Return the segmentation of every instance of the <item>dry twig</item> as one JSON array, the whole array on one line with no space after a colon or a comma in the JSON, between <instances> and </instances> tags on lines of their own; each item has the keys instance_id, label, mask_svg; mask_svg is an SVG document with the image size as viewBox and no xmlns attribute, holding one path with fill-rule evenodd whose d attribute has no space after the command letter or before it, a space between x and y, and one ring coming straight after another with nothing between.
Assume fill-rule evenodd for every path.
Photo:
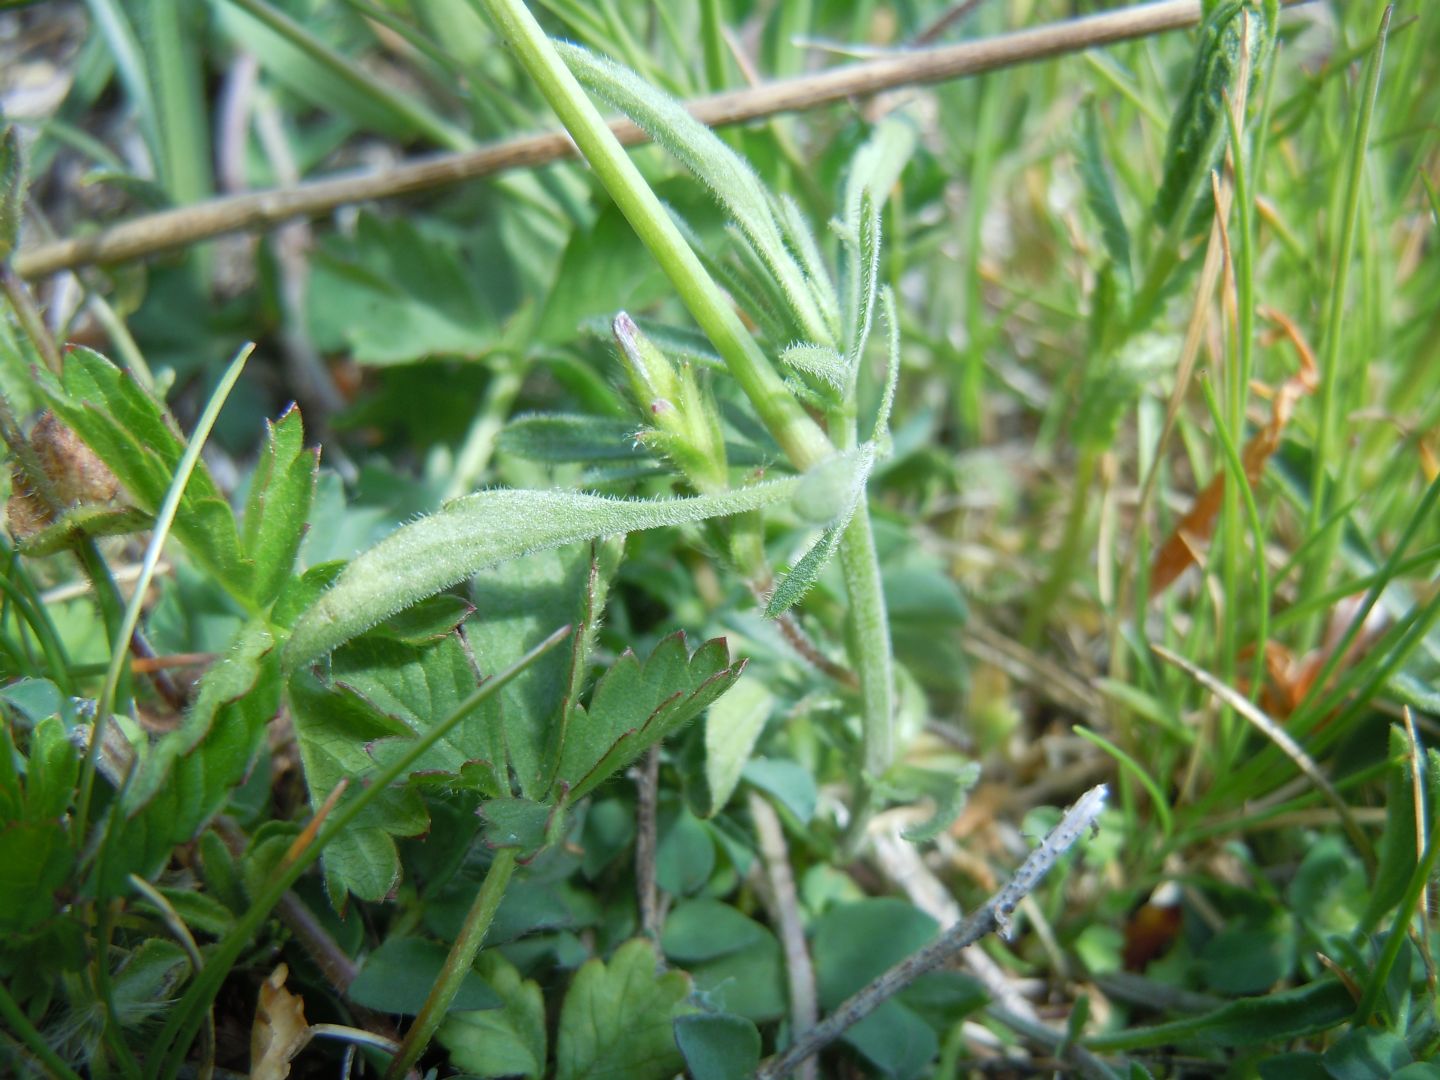
<instances>
[{"instance_id":1,"label":"dry twig","mask_svg":"<svg viewBox=\"0 0 1440 1080\"><path fill-rule=\"evenodd\" d=\"M431 156L377 173L353 174L252 194L223 198L136 218L89 235L42 244L16 253L15 268L22 277L35 278L83 265L126 261L230 232L268 229L293 218L321 215L341 205L419 193L513 169L534 167L575 156L575 146L563 131L517 137L469 151ZM1202 9L1199 0L1162 0L1110 12L934 49L901 51L883 58L699 99L689 104L692 115L709 126L723 126L816 107L903 86L936 83L1196 25ZM611 128L626 145L645 141L644 133L627 121L615 121Z\"/></svg>"},{"instance_id":2,"label":"dry twig","mask_svg":"<svg viewBox=\"0 0 1440 1080\"><path fill-rule=\"evenodd\" d=\"M836 1008L833 1013L784 1052L766 1061L756 1075L759 1080L775 1080L789 1073L925 973L936 968L993 931L1009 934L1010 917L1022 899L1038 885L1051 868L1096 822L1109 792L1102 784L1083 794L1035 850L1028 856L1009 883L979 909L947 931L935 941L893 966Z\"/></svg>"}]
</instances>

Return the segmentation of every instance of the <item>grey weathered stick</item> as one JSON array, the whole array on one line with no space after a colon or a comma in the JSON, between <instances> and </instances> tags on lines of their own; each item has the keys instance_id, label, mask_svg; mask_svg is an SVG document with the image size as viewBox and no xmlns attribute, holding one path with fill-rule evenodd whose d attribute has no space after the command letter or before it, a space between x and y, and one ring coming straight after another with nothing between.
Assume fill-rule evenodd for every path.
<instances>
[{"instance_id":1,"label":"grey weathered stick","mask_svg":"<svg viewBox=\"0 0 1440 1080\"><path fill-rule=\"evenodd\" d=\"M937 967L993 931L1008 935L1011 915L1025 895L1032 891L1064 853L1097 821L1109 791L1101 784L1082 795L1034 851L1030 853L1009 883L984 905L937 939L892 967L837 1007L835 1011L788 1049L762 1065L756 1080L776 1080L789 1074L797 1065L823 1048L923 974Z\"/></svg>"},{"instance_id":2,"label":"grey weathered stick","mask_svg":"<svg viewBox=\"0 0 1440 1080\"><path fill-rule=\"evenodd\" d=\"M227 232L268 229L293 218L320 215L344 204L418 193L517 168L533 167L576 155L573 144L562 131L511 138L475 150L431 156L380 172L341 176L268 191L213 200L137 218L86 236L62 239L17 252L13 265L22 276L32 278L83 265L118 262L186 245ZM934 49L897 51L895 55L698 99L689 108L701 122L717 127L812 108L899 87L939 82L1195 25L1202 9L1199 0L1162 0L1115 11ZM611 127L627 145L642 142L646 137L629 121L616 121Z\"/></svg>"},{"instance_id":3,"label":"grey weathered stick","mask_svg":"<svg viewBox=\"0 0 1440 1080\"><path fill-rule=\"evenodd\" d=\"M785 957L791 1012L791 1029L797 1038L815 1026L818 1016L814 971L806 944L804 926L799 911L797 891L782 827L778 815L762 795L751 791L748 801L771 887L774 918L778 927ZM813 1080L817 1074L812 1060L801 1066L802 1079Z\"/></svg>"}]
</instances>

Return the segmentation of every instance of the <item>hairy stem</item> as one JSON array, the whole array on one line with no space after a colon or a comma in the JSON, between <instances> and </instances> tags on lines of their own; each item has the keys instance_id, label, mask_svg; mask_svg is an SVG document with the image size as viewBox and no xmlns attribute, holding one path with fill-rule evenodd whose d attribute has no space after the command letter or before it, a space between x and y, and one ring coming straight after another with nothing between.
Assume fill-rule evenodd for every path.
<instances>
[{"instance_id":1,"label":"hairy stem","mask_svg":"<svg viewBox=\"0 0 1440 1080\"><path fill-rule=\"evenodd\" d=\"M522 0L470 0L489 15L630 224L665 273L698 324L713 344L772 434L797 468L805 469L834 454L828 439L793 397L729 301L705 269L667 211L649 187L587 95L566 66Z\"/></svg>"},{"instance_id":2,"label":"hairy stem","mask_svg":"<svg viewBox=\"0 0 1440 1080\"><path fill-rule=\"evenodd\" d=\"M405 1076L423 1052L446 1015L467 974L469 974L513 873L516 863L516 851L507 848L497 851L465 920L459 935L453 944L437 979L414 1022L406 1034L387 1072L387 1080L398 1080Z\"/></svg>"}]
</instances>

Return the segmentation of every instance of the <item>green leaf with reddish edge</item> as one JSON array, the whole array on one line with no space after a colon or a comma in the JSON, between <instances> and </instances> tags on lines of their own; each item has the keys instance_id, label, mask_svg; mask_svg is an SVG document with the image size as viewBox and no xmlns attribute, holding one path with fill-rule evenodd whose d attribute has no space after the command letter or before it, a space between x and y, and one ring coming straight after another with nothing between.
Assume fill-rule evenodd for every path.
<instances>
[{"instance_id":1,"label":"green leaf with reddish edge","mask_svg":"<svg viewBox=\"0 0 1440 1080\"><path fill-rule=\"evenodd\" d=\"M737 681L746 663L731 664L725 639L709 640L690 656L683 631L665 638L643 663L628 649L598 682L587 711L576 707L567 728L560 756L559 779L569 785L569 799L580 798L653 745L695 717Z\"/></svg>"},{"instance_id":2,"label":"green leaf with reddish edge","mask_svg":"<svg viewBox=\"0 0 1440 1080\"><path fill-rule=\"evenodd\" d=\"M132 376L92 350L77 346L68 353L60 378L41 371L38 381L53 410L114 473L141 511L153 515L161 506L186 445L166 411ZM191 475L171 530L193 559L213 575L230 594L254 611L254 568L245 558L232 510L202 462Z\"/></svg>"},{"instance_id":3,"label":"green leaf with reddish edge","mask_svg":"<svg viewBox=\"0 0 1440 1080\"><path fill-rule=\"evenodd\" d=\"M304 431L299 409L291 405L276 423L267 425L267 435L252 479L243 522L242 541L246 555L254 565L254 599L262 606L270 605L291 575L305 533L318 471L319 449L304 450Z\"/></svg>"},{"instance_id":4,"label":"green leaf with reddish edge","mask_svg":"<svg viewBox=\"0 0 1440 1080\"><path fill-rule=\"evenodd\" d=\"M683 1060L675 1042L672 1025L677 1016L691 1011L682 1004L690 991L690 979L676 970L657 975L654 948L648 941L638 939L622 944L607 964L597 958L587 961L576 974L561 1010L556 1053L556 1080L667 1080L683 1068Z\"/></svg>"}]
</instances>

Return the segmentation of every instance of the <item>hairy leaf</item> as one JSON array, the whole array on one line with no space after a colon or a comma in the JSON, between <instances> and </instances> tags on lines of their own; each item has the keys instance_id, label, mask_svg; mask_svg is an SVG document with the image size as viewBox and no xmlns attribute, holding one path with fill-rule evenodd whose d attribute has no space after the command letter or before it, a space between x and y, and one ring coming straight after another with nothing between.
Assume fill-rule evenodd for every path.
<instances>
[{"instance_id":1,"label":"hairy leaf","mask_svg":"<svg viewBox=\"0 0 1440 1080\"><path fill-rule=\"evenodd\" d=\"M617 499L563 491L498 490L481 492L450 502L438 512L402 527L353 561L328 591L300 616L283 654L286 667L291 670L320 656L405 607L484 569L532 552L624 532L677 525L758 509L792 497L799 479L787 478L711 495L650 501Z\"/></svg>"},{"instance_id":2,"label":"hairy leaf","mask_svg":"<svg viewBox=\"0 0 1440 1080\"><path fill-rule=\"evenodd\" d=\"M865 496L866 484L874 459L874 446L868 444L857 453L857 465L847 478L850 486L842 492L838 511L819 537L774 589L767 603L765 612L766 618L775 618L796 604L814 584L825 567L838 551L844 533Z\"/></svg>"},{"instance_id":3,"label":"hairy leaf","mask_svg":"<svg viewBox=\"0 0 1440 1080\"><path fill-rule=\"evenodd\" d=\"M1226 0L1211 5L1198 32L1199 42L1188 84L1172 118L1167 140L1164 175L1152 209L1156 223L1163 229L1180 215L1190 215L1198 199L1210 190L1205 179L1219 157L1226 140L1225 93L1236 95L1235 79L1241 68L1242 48L1248 49L1251 79L1263 70L1264 56L1273 28L1268 25L1272 5L1248 0Z\"/></svg>"},{"instance_id":4,"label":"hairy leaf","mask_svg":"<svg viewBox=\"0 0 1440 1080\"><path fill-rule=\"evenodd\" d=\"M243 522L242 539L246 555L254 566L253 594L258 604L269 605L291 574L305 534L318 471L318 450L303 449L303 426L298 408L290 407L274 425L267 424L267 436L252 480Z\"/></svg>"},{"instance_id":5,"label":"hairy leaf","mask_svg":"<svg viewBox=\"0 0 1440 1080\"><path fill-rule=\"evenodd\" d=\"M97 886L103 894L113 894L126 889L125 875L132 871L148 877L159 870L176 844L190 841L224 806L233 788L242 782L263 746L266 725L278 712L280 687L273 638L264 623L256 620L243 628L233 648L204 675L197 697L180 726L140 753L134 777L125 794L125 817L110 842L116 856L106 860L107 878Z\"/></svg>"},{"instance_id":6,"label":"hairy leaf","mask_svg":"<svg viewBox=\"0 0 1440 1080\"><path fill-rule=\"evenodd\" d=\"M558 51L582 84L632 119L709 188L731 214L754 251L781 288L801 327L811 339L824 343L831 339L831 331L820 311L806 276L791 254L778 221L773 198L750 167L715 134L692 117L680 103L652 87L632 71L574 45L557 43Z\"/></svg>"},{"instance_id":7,"label":"hairy leaf","mask_svg":"<svg viewBox=\"0 0 1440 1080\"><path fill-rule=\"evenodd\" d=\"M846 369L844 360L834 348L808 343L797 343L786 347L780 354L780 360L788 366L817 378L836 389L843 389L846 382Z\"/></svg>"}]
</instances>

